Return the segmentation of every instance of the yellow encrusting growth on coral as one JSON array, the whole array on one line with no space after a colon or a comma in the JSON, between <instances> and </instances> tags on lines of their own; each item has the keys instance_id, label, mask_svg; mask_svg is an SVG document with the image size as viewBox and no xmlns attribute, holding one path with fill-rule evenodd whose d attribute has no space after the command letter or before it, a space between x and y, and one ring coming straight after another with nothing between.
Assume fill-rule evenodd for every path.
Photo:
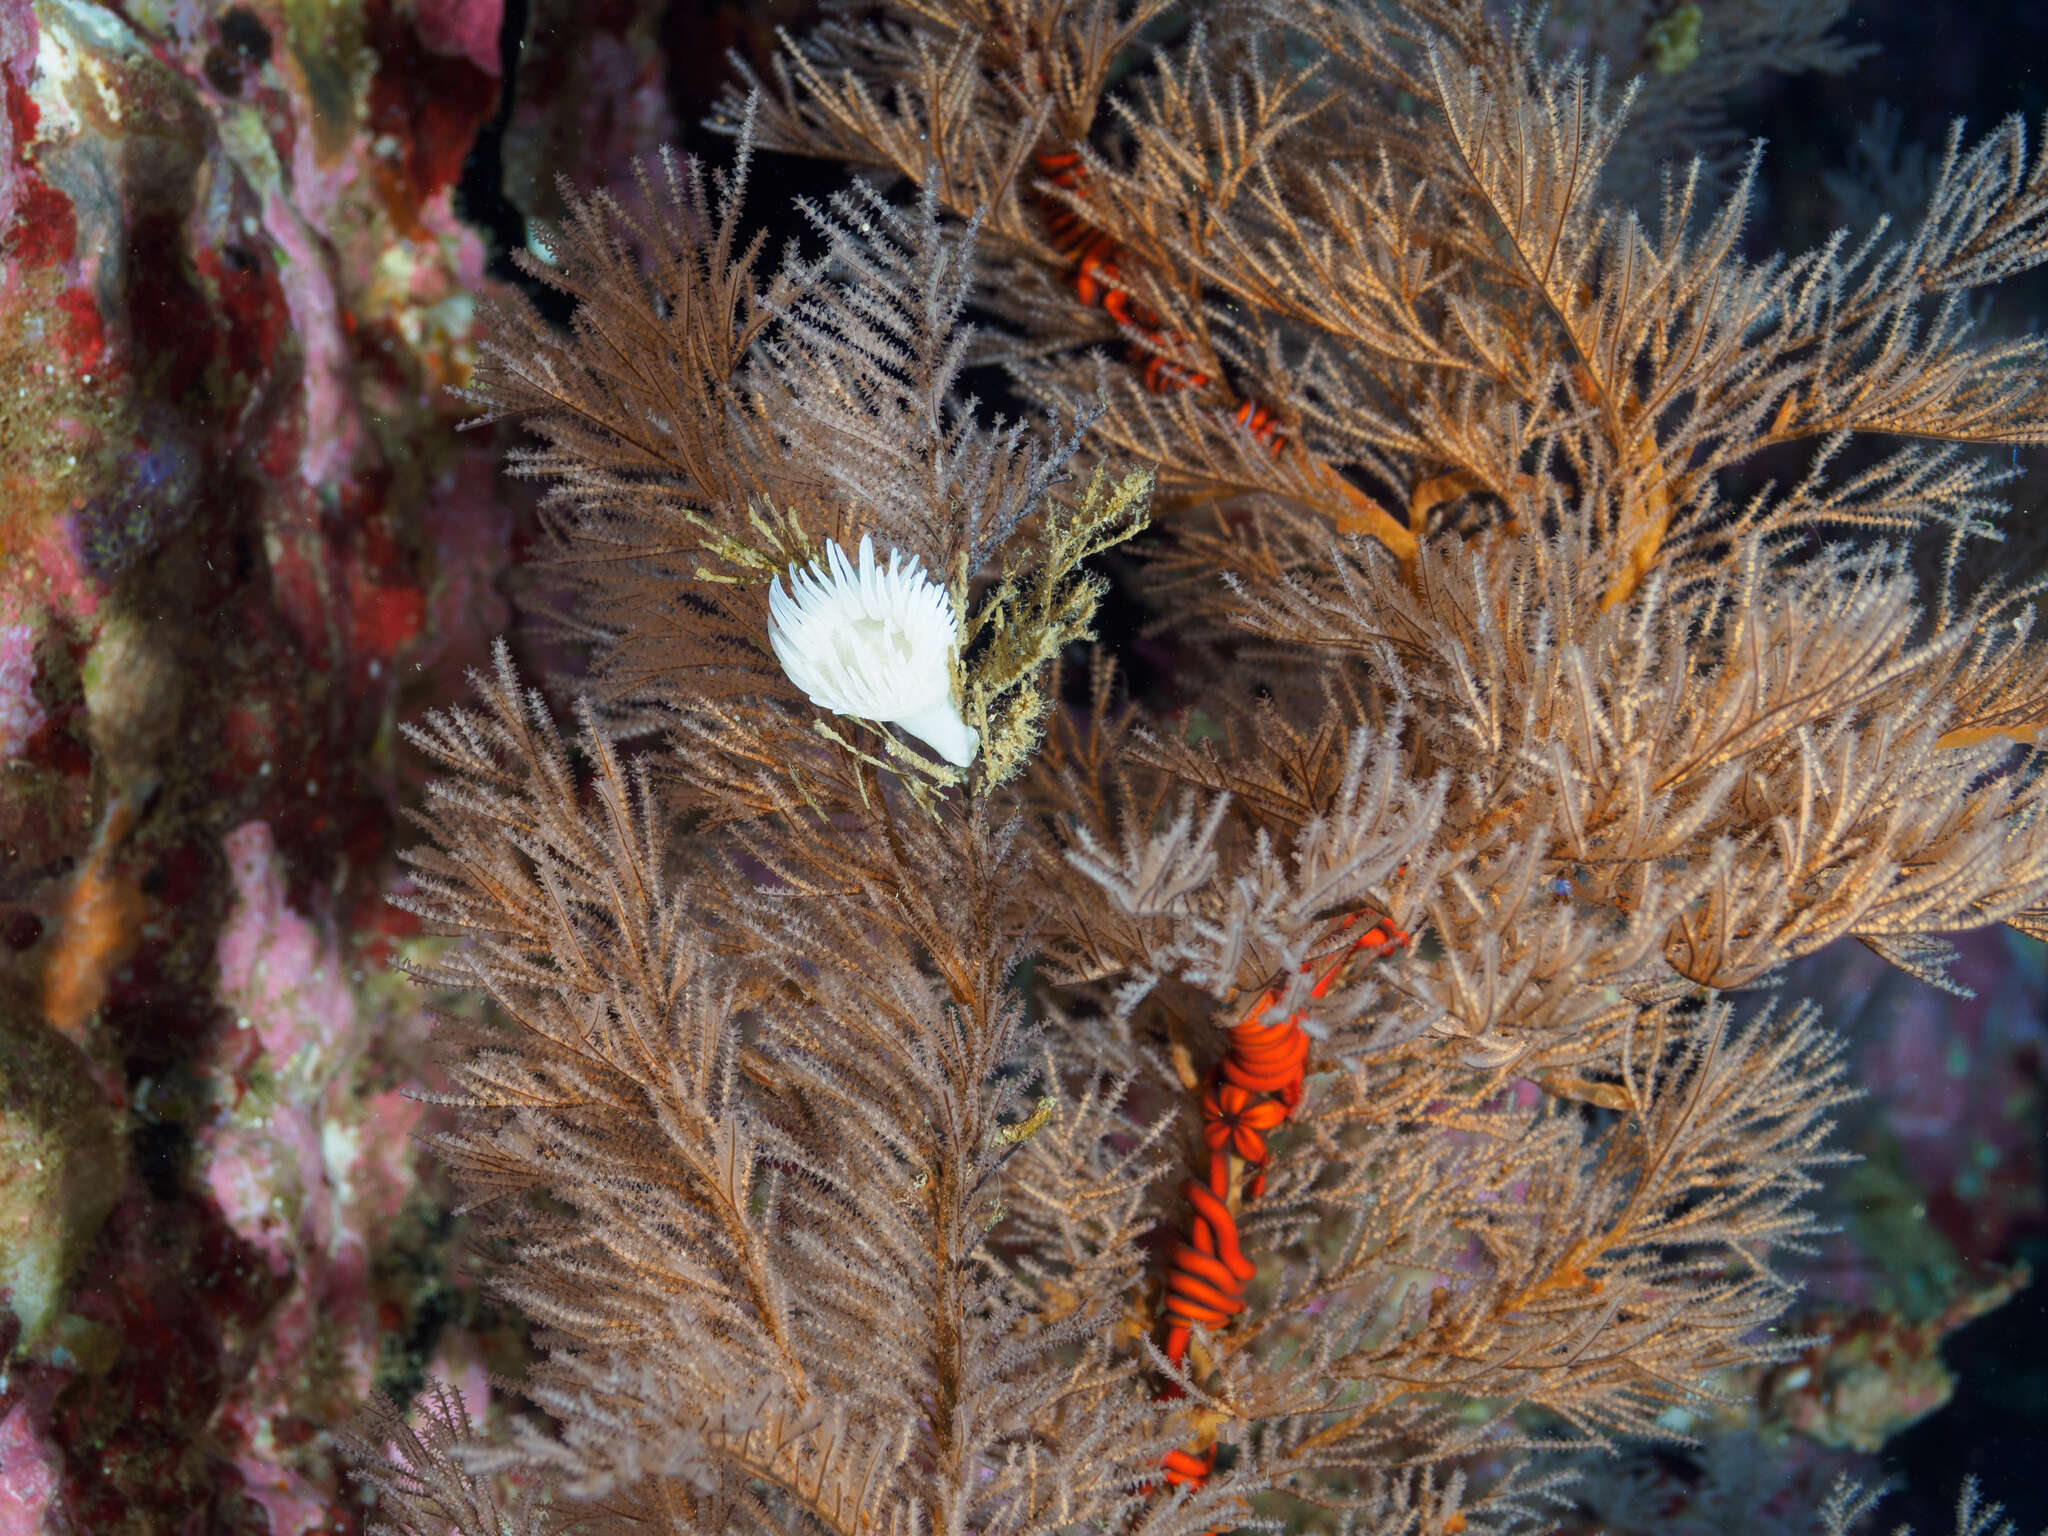
<instances>
[{"instance_id":1,"label":"yellow encrusting growth on coral","mask_svg":"<svg viewBox=\"0 0 2048 1536\"><path fill-rule=\"evenodd\" d=\"M1144 530L1154 477L1147 471L1131 471L1115 482L1098 467L1078 503L1064 517L1056 500L1046 507L1029 566L1003 572L974 609L966 630L974 651L962 670L966 712L983 741L985 781L992 788L1008 782L1024 770L1039 739L1049 702L1037 682L1070 644L1093 638L1093 619L1106 584L1083 566L1085 562Z\"/></svg>"}]
</instances>

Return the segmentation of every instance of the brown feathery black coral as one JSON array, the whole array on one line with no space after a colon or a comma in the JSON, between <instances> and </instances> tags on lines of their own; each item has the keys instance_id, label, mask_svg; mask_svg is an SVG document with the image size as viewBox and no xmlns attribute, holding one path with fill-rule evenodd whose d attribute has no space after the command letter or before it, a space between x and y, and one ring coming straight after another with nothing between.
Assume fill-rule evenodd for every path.
<instances>
[{"instance_id":1,"label":"brown feathery black coral","mask_svg":"<svg viewBox=\"0 0 2048 1536\"><path fill-rule=\"evenodd\" d=\"M1729 997L1841 938L1950 988L1946 933L1999 922L2048 937L2048 840L2035 742L2048 717L2048 668L2027 590L1958 592L1958 552L1994 531L2002 469L1972 446L2048 441L2048 349L1976 334L1968 296L2048 257L2048 175L2018 120L1946 153L1923 222L1759 264L1739 250L1753 159L1709 213L1709 165L1674 179L1655 228L1607 197L1633 96L1470 3L1203 5L1182 41L1145 60L1141 41L1167 6L1088 0L901 0L831 24L794 48L760 107L733 106L743 168L753 138L901 176L913 197L856 190L809 214L827 253L757 278L732 179L650 170L643 228L603 197L576 204L535 274L578 300L571 332L503 314L473 398L535 428L568 629L590 648L589 698L566 742L502 656L477 705L415 733L438 764L414 906L464 943L428 979L487 997L487 1023L445 1025L457 1127L443 1142L544 1352L522 1390L546 1416L480 1437L435 1399L417 1432L377 1419L399 1456L377 1479L393 1530L811 1533L1213 1531L1306 1508L1361 1536L1541 1529L1549 1479L1527 1452L1603 1446L1713 1397L1716 1373L1790 1348L1774 1336L1843 1079L1839 1047L1810 1007ZM862 534L923 562L960 616L959 699L987 750L958 770L874 723L826 717L784 679L765 640L769 581ZM1171 534L1138 568L1178 633L1195 717L1123 706L1098 665L1092 710L1055 709L1051 668L1090 628L1102 585L1083 563L1142 527L1153 465ZM976 347L1076 427L980 426L954 390ZM1843 62L1824 31L1750 6L1751 31L1818 67ZM1766 451L1804 459L1790 483L1731 500L1732 473ZM1651 129L1704 121L1661 66L1642 91ZM496 1504L493 1479L515 1473L546 1496ZM978 341L963 320L974 299L1007 323ZM1932 539L1940 574L1925 590L1910 553Z\"/></svg>"}]
</instances>

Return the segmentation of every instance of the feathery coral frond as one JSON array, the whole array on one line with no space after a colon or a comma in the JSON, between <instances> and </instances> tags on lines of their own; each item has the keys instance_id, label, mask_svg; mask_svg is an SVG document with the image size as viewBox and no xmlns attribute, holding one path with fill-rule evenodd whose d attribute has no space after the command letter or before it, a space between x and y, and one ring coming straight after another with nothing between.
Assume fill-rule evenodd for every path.
<instances>
[{"instance_id":1,"label":"feathery coral frond","mask_svg":"<svg viewBox=\"0 0 2048 1536\"><path fill-rule=\"evenodd\" d=\"M443 1027L454 1127L439 1142L497 1251L499 1290L543 1330L524 1392L542 1414L485 1440L444 1396L369 1421L356 1453L409 1530L1028 1536L1084 1527L1185 1536L1298 1513L1362 1536L1536 1531L1564 1462L1714 1403L1723 1371L1779 1357L1834 1109L1850 1096L1841 1047L1808 1006L1736 1001L1801 957L1852 937L1927 984L1963 992L1948 934L1996 923L2048 937L2047 672L2027 586L1960 591L1963 548L1996 535L2003 468L1976 448L2048 441L2048 351L1987 330L1972 293L2048 260L2048 173L2020 120L1945 148L1921 220L1758 261L1744 244L1757 167L1715 130L1709 98L1761 60L1840 67L1829 7L1727 6L1724 29L1632 4L1559 10L1555 31L1629 40L1632 88L1470 0L1206 5L1158 50L1154 0L893 0L792 44L769 89L728 103L741 163L723 178L666 160L646 175L646 224L603 197L576 200L533 273L578 301L569 330L501 312L471 399L539 433L517 466L549 483L550 553L591 668L568 735L500 652L472 707L430 716L410 734L435 767L409 905L456 943L423 976L489 1005ZM762 279L740 231L740 184L755 139L901 177L907 196L859 185L805 214L825 250ZM1075 709L1060 679L1106 593L1090 563L1158 519L1131 576L1174 646L1174 701L1124 700L1104 659ZM983 424L958 390L971 359L998 359L1054 419ZM1666 134L1705 146L1649 217L1622 203ZM513 1510L491 1502L500 1474L550 1492Z\"/></svg>"}]
</instances>

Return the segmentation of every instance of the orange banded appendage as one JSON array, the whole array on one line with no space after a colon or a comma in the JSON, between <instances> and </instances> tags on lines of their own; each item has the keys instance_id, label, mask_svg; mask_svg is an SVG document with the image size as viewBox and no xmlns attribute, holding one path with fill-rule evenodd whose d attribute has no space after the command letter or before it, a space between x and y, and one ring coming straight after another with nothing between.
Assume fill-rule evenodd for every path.
<instances>
[{"instance_id":1,"label":"orange banded appendage","mask_svg":"<svg viewBox=\"0 0 2048 1536\"><path fill-rule=\"evenodd\" d=\"M1248 430L1257 442L1276 455L1283 453L1287 444L1287 437L1268 408L1256 402L1248 400L1241 403L1234 412L1234 419Z\"/></svg>"},{"instance_id":2,"label":"orange banded appendage","mask_svg":"<svg viewBox=\"0 0 2048 1536\"><path fill-rule=\"evenodd\" d=\"M1188 1180L1184 1190L1193 1212L1187 1238L1173 1246L1162 1309L1167 1320L1164 1353L1177 1366L1184 1363L1194 1328L1219 1329L1245 1309L1245 1288L1257 1270L1243 1250L1231 1197L1233 1157L1256 1172L1243 1189L1245 1199L1262 1196L1269 1151L1265 1134L1283 1123L1303 1098L1309 1038L1300 1025L1306 1011L1298 1008L1279 1023L1265 1023L1265 1016L1282 1002L1288 989L1276 984L1267 987L1244 1017L1230 1029L1231 1048L1213 1070L1202 1100L1203 1138L1210 1155L1206 1178ZM1410 934L1382 918L1357 936L1302 963L1301 974L1311 976L1309 999L1323 999L1362 952L1377 957L1409 943ZM1217 1448L1213 1445L1173 1450L1161 1461L1166 1486L1201 1486L1213 1472ZM1364 914L1352 912L1337 924L1330 937L1349 931ZM1163 1396L1178 1396L1179 1388L1170 1386Z\"/></svg>"},{"instance_id":3,"label":"orange banded appendage","mask_svg":"<svg viewBox=\"0 0 2048 1536\"><path fill-rule=\"evenodd\" d=\"M1075 296L1087 307L1102 307L1131 332L1127 355L1148 392L1162 395L1207 389L1216 382L1212 375L1170 355L1181 351L1184 339L1164 327L1160 317L1130 295L1121 270L1126 255L1108 233L1092 229L1074 207L1042 192L1036 200L1060 258L1073 264ZM1390 549L1407 570L1417 556L1417 533L1331 467L1314 460L1307 466L1327 493L1338 531L1370 535ZM1038 151L1033 160L1040 175L1054 187L1078 197L1086 191L1086 169L1080 153L1071 149ZM1289 440L1266 405L1244 400L1231 413L1275 457L1287 452ZM1011 63L1021 63L1027 49L999 22L991 30ZM1042 71L1030 74L1043 90Z\"/></svg>"},{"instance_id":4,"label":"orange banded appendage","mask_svg":"<svg viewBox=\"0 0 2048 1536\"><path fill-rule=\"evenodd\" d=\"M1165 1482L1170 1486L1181 1485L1200 1486L1213 1471L1216 1454L1216 1447L1212 1445L1202 1452L1192 1452L1178 1449L1170 1452L1162 1460Z\"/></svg>"},{"instance_id":5,"label":"orange banded appendage","mask_svg":"<svg viewBox=\"0 0 2048 1536\"><path fill-rule=\"evenodd\" d=\"M1131 341L1128 354L1149 393L1168 394L1207 388L1213 376L1167 355L1177 350L1183 338L1165 328L1161 316L1130 294L1123 271L1124 251L1107 233L1091 228L1071 206L1052 198L1040 199L1047 231L1060 258L1074 265L1073 287L1077 300L1087 307L1102 309L1126 329L1140 333ZM1043 151L1034 158L1039 173L1053 186L1078 195L1086 185L1086 171L1078 151ZM1277 455L1285 451L1288 439L1271 410L1257 401L1242 401L1231 414L1262 446Z\"/></svg>"},{"instance_id":6,"label":"orange banded appendage","mask_svg":"<svg viewBox=\"0 0 2048 1536\"><path fill-rule=\"evenodd\" d=\"M1300 1026L1307 1010L1298 1008L1276 1023L1266 1016L1281 1004L1289 989L1276 984L1268 986L1230 1032L1230 1048L1214 1069L1202 1100L1203 1137L1210 1156L1206 1179L1188 1181L1185 1194L1194 1210L1188 1239L1174 1246L1163 1308L1168 1319L1165 1352L1177 1365L1183 1361L1193 1327L1218 1328L1244 1309L1244 1287L1255 1271L1241 1247L1230 1200L1232 1156L1255 1172L1242 1193L1249 1198L1261 1197L1270 1154L1266 1134L1282 1124L1303 1097L1310 1038ZM1361 953L1377 957L1409 943L1410 934L1382 918L1345 942L1302 963L1302 974L1311 977L1308 1000L1323 999ZM1354 912L1337 923L1331 938L1350 931L1365 914Z\"/></svg>"}]
</instances>

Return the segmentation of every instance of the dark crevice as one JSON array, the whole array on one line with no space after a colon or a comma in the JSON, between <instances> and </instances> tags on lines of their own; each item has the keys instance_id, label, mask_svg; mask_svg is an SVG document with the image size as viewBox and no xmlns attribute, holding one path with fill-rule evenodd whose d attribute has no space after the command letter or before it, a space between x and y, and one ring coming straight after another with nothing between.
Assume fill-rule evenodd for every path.
<instances>
[{"instance_id":1,"label":"dark crevice","mask_svg":"<svg viewBox=\"0 0 2048 1536\"><path fill-rule=\"evenodd\" d=\"M513 255L527 246L527 228L524 213L505 192L504 143L518 98L519 76L531 15L531 0L504 0L499 38L500 88L496 110L491 120L479 131L466 156L453 200L457 215L483 232L487 242L486 272L490 277L519 286L552 323L565 324L571 307L566 299L523 271L514 262Z\"/></svg>"}]
</instances>

